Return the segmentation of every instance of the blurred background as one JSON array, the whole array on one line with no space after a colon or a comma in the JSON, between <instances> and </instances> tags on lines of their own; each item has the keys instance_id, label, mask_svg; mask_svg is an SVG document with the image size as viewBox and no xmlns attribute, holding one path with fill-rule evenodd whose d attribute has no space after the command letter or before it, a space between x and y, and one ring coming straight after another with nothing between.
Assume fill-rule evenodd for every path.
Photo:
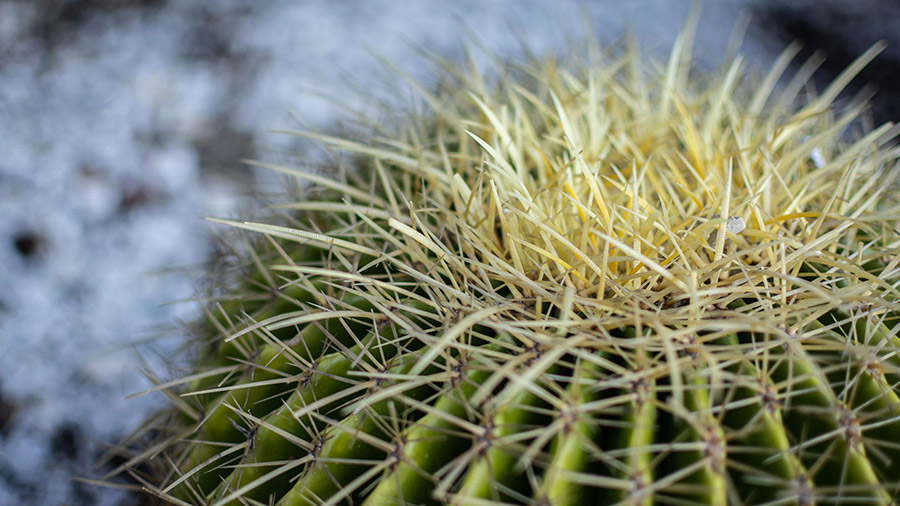
<instances>
[{"instance_id":1,"label":"blurred background","mask_svg":"<svg viewBox=\"0 0 900 506\"><path fill-rule=\"evenodd\" d=\"M0 0L0 505L137 505L142 498L113 488L101 488L72 478L96 478L117 461L94 467L102 453L166 403L160 394L124 399L151 386L142 370L167 379L170 361L183 341L182 323L198 319L199 310L192 298L204 292L203 271L215 257L214 226L203 217L245 217L258 205L257 190L276 181L239 162L245 158L312 166L277 129L332 128L354 108L365 108L373 97L408 105L412 93L408 86L390 86L381 57L427 83L429 76L421 49L458 59L465 40L477 40L488 52L508 58L523 54L522 43L538 54L567 54L567 42L584 37L589 26L603 42L615 41L631 28L645 50L663 59L690 11L690 0L266 0ZM702 66L719 66L734 28L749 22L742 47L750 68L762 72L786 44L799 39L805 44L799 62L821 48L829 56L815 78L820 87L878 39L887 39L891 46L856 80L854 92L866 85L878 86L872 114L875 124L900 118L900 5L895 1L853 0L709 0L702 8L695 53Z\"/></svg>"}]
</instances>

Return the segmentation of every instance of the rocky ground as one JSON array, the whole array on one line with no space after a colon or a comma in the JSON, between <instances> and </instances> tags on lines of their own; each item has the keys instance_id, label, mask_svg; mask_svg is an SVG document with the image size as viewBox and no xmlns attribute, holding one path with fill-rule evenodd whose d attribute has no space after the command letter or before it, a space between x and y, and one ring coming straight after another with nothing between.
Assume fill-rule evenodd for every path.
<instances>
[{"instance_id":1,"label":"rocky ground","mask_svg":"<svg viewBox=\"0 0 900 506\"><path fill-rule=\"evenodd\" d=\"M257 206L256 188L277 189L277 180L254 172L238 161L243 158L303 161L305 154L271 129L329 127L346 115L342 107L365 108L373 97L404 104L411 94L407 86L391 86L375 56L381 56L427 82L429 74L416 50L426 49L457 58L465 38L476 36L489 51L505 56L521 54L520 40L538 52L564 53L567 41L584 35L585 18L602 40L615 40L630 25L649 51L665 54L689 11L689 1L651 0L405 1L393 0L327 1L7 0L0 3L0 287L0 504L135 505L140 497L115 489L98 487L72 478L97 478L109 464L90 470L110 444L119 440L165 403L161 395L124 398L151 385L141 371L167 378L183 334L179 322L196 319L198 305L187 301L204 291L203 270L217 254L207 216L240 216ZM730 0L707 3L702 12L696 55L707 65L718 65L741 10L752 16L744 47L751 65L761 69L790 40L804 39L807 54L820 47L829 52L818 81L824 83L880 37L894 43L858 81L879 85L873 117L876 123L900 117L896 79L900 65L900 8L876 2Z\"/></svg>"}]
</instances>

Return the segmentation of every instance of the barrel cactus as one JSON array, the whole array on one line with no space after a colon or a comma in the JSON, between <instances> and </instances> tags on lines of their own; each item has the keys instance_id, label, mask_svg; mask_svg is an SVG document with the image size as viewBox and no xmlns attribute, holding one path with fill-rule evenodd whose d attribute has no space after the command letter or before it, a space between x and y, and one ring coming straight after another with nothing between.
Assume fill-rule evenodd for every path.
<instances>
[{"instance_id":1,"label":"barrel cactus","mask_svg":"<svg viewBox=\"0 0 900 506\"><path fill-rule=\"evenodd\" d=\"M690 34L683 34L665 64L653 63L633 46L592 53L589 65L546 61L497 67L490 78L441 61L445 80L432 90L418 86L427 111L378 128L365 141L298 131L338 152L337 174L317 175L288 167L258 163L309 183L300 198L283 203L277 220L217 221L251 233L244 266L229 292L207 306L208 331L190 375L158 387L179 393L158 444L142 455L159 474L140 477L148 491L175 504L602 504L764 504L895 503L900 497L900 287L896 148L891 147L892 126L866 127L864 99L834 102L854 75L882 49L874 46L820 93L808 82L813 63L788 80L782 76L798 47L788 47L766 76L748 78L739 57L718 72L692 71Z\"/></svg>"}]
</instances>

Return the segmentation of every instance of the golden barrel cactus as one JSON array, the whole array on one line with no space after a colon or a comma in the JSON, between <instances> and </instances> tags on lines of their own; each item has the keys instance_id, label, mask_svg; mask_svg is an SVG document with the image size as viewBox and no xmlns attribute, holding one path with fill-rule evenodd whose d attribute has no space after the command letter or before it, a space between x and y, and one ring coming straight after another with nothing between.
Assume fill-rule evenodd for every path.
<instances>
[{"instance_id":1,"label":"golden barrel cactus","mask_svg":"<svg viewBox=\"0 0 900 506\"><path fill-rule=\"evenodd\" d=\"M551 60L494 68L491 78L447 64L436 92L419 87L427 112L409 115L361 140L297 131L340 152L342 169L329 177L258 162L310 184L277 221L218 221L256 234L242 275L219 301L208 306L210 332L191 375L158 387L179 392L160 444L141 455L159 473L145 487L174 504L548 504L894 504L900 497L900 378L897 163L891 125L865 129L862 99L833 104L853 76L881 49L876 45L819 94L810 86L807 66L792 79L781 77L798 48L791 45L762 79L748 78L739 57L715 74L690 69L691 36L678 38L667 64L651 62L632 46L591 54L591 64L564 66Z\"/></svg>"}]
</instances>

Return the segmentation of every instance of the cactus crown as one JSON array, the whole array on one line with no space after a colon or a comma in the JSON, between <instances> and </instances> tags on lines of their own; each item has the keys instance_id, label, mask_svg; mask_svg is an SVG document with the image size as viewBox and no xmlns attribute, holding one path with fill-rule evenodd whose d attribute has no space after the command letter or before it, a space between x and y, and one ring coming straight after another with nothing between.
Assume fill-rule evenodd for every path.
<instances>
[{"instance_id":1,"label":"cactus crown","mask_svg":"<svg viewBox=\"0 0 900 506\"><path fill-rule=\"evenodd\" d=\"M713 76L690 71L690 35L683 34L664 67L646 63L635 48L598 54L599 63L568 70L551 61L501 69L498 83L448 65L449 85L422 95L430 111L366 142L299 132L352 156L352 168L331 179L263 163L259 164L314 183L302 201L282 205L293 213L287 224L225 221L229 225L261 234L250 270L236 293L208 309L215 337L177 398L180 414L167 427L166 459L156 458L164 477L146 485L158 495L181 504L402 504L406 503L669 504L815 503L857 499L883 504L900 497L900 387L897 204L893 194L897 154L889 125L857 134L863 101L837 109L832 104L851 78L881 49L869 50L819 95L809 90L805 69L774 96L773 91L797 48L790 46L752 90L745 82L740 58Z\"/></svg>"}]
</instances>

